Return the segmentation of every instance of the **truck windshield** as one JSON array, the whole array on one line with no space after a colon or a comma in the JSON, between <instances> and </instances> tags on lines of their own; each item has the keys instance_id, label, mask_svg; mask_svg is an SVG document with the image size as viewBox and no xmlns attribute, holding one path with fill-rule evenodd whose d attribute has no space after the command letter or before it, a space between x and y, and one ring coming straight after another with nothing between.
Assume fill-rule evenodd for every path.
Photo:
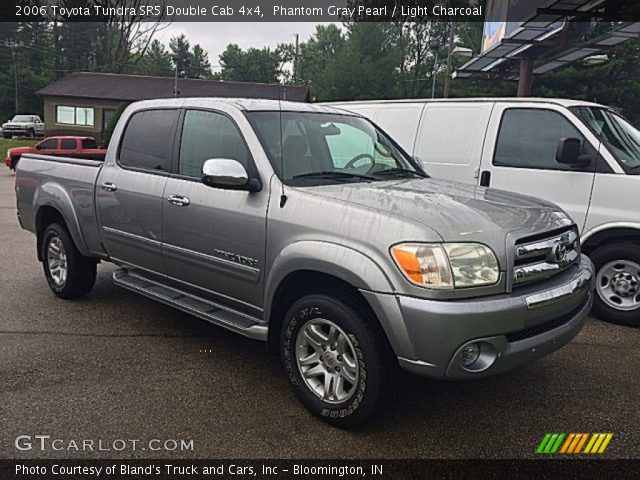
<instances>
[{"instance_id":1,"label":"truck windshield","mask_svg":"<svg viewBox=\"0 0 640 480\"><path fill-rule=\"evenodd\" d=\"M332 183L380 181L398 177L422 177L426 176L408 155L403 152L394 142L367 120L356 116L324 113L262 111L247 113L247 117L253 126L277 174L286 184L309 185Z\"/></svg>"},{"instance_id":2,"label":"truck windshield","mask_svg":"<svg viewBox=\"0 0 640 480\"><path fill-rule=\"evenodd\" d=\"M608 148L627 173L640 174L640 132L621 116L607 109L595 107L582 107L571 107L572 112L599 138Z\"/></svg>"},{"instance_id":3,"label":"truck windshield","mask_svg":"<svg viewBox=\"0 0 640 480\"><path fill-rule=\"evenodd\" d=\"M16 115L12 120L12 122L19 123L29 123L31 122L33 117L24 115Z\"/></svg>"}]
</instances>

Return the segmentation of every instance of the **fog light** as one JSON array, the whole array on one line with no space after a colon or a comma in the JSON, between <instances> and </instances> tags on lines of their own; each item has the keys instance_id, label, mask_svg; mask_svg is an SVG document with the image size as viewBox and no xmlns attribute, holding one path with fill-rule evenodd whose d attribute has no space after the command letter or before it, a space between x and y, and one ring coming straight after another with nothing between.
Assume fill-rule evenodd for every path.
<instances>
[{"instance_id":1,"label":"fog light","mask_svg":"<svg viewBox=\"0 0 640 480\"><path fill-rule=\"evenodd\" d=\"M463 367L468 367L474 364L478 359L480 355L480 348L478 343L471 343L462 348L459 355L459 361Z\"/></svg>"}]
</instances>

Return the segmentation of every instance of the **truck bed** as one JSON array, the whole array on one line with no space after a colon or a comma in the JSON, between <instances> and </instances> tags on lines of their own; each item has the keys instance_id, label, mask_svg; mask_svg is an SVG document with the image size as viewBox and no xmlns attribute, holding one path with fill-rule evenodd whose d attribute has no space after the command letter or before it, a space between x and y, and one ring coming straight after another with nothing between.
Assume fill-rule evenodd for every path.
<instances>
[{"instance_id":1,"label":"truck bed","mask_svg":"<svg viewBox=\"0 0 640 480\"><path fill-rule=\"evenodd\" d=\"M61 213L81 253L88 256L101 257L106 256L100 240L95 207L95 187L103 162L84 158L76 158L30 154L25 154L17 166L15 183L18 215L22 227L36 234L37 221L50 207Z\"/></svg>"}]
</instances>

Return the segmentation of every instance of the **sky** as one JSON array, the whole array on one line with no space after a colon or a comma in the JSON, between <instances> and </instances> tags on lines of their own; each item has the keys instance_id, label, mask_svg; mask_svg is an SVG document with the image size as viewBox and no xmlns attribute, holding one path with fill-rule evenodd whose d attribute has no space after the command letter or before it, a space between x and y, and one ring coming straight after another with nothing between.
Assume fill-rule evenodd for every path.
<instances>
[{"instance_id":1,"label":"sky","mask_svg":"<svg viewBox=\"0 0 640 480\"><path fill-rule=\"evenodd\" d=\"M174 22L156 34L156 38L167 46L172 37L184 34L192 45L199 44L208 52L213 71L219 71L218 58L228 44L234 43L245 49L250 47L261 48L266 46L274 48L281 43L294 42L296 32L300 35L300 42L306 41L315 31L317 23L305 22L277 22L272 23L246 22L213 22L209 23L197 22Z\"/></svg>"}]
</instances>

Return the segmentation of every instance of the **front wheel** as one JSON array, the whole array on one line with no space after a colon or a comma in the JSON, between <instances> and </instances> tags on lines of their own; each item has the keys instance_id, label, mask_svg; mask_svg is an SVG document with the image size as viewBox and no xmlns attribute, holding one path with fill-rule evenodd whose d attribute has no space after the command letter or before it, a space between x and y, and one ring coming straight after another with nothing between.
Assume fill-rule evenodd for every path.
<instances>
[{"instance_id":1,"label":"front wheel","mask_svg":"<svg viewBox=\"0 0 640 480\"><path fill-rule=\"evenodd\" d=\"M602 320L617 324L640 327L640 246L629 244L613 244L598 248L590 256L596 267L596 287L597 295L594 307L594 313Z\"/></svg>"},{"instance_id":2,"label":"front wheel","mask_svg":"<svg viewBox=\"0 0 640 480\"><path fill-rule=\"evenodd\" d=\"M66 228L55 223L48 226L42 237L42 255L44 272L49 286L55 295L65 299L74 299L82 297L89 293L93 287L96 277L96 263L94 259L82 256L73 242Z\"/></svg>"},{"instance_id":3,"label":"front wheel","mask_svg":"<svg viewBox=\"0 0 640 480\"><path fill-rule=\"evenodd\" d=\"M345 296L318 294L304 297L293 304L286 315L281 333L280 344L281 358L290 382L296 394L307 409L324 421L337 427L350 427L362 423L380 410L392 391L393 373L395 362L374 318L353 298Z\"/></svg>"}]
</instances>

